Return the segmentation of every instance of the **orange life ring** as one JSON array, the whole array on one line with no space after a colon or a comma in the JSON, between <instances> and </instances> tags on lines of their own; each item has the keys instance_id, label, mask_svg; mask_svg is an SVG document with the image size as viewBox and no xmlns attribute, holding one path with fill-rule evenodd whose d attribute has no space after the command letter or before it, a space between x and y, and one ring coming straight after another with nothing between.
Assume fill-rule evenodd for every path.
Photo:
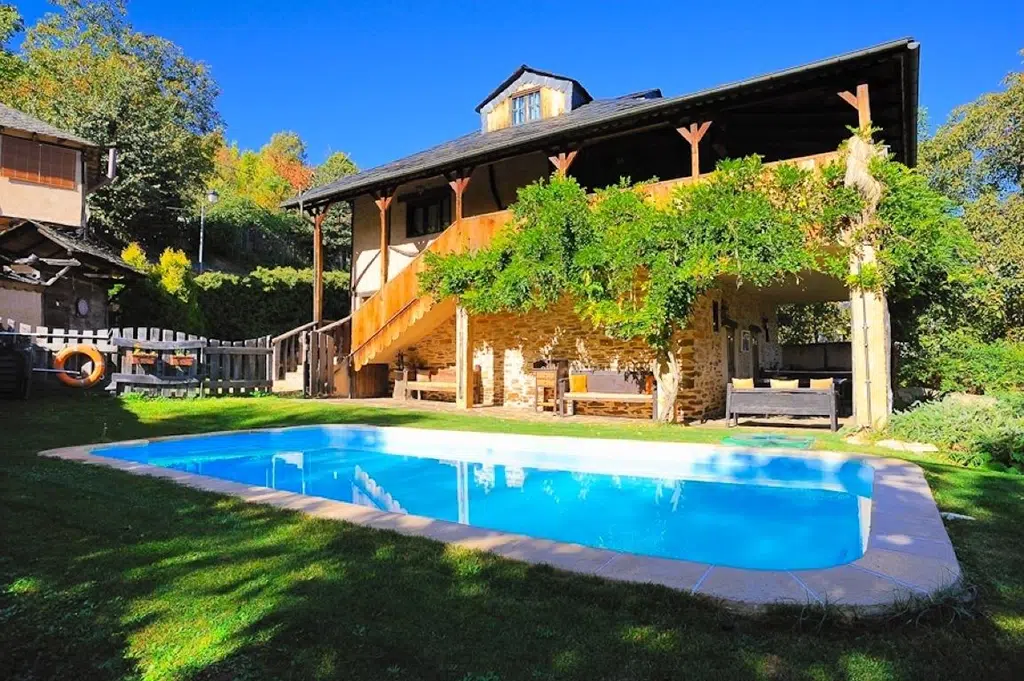
<instances>
[{"instance_id":1,"label":"orange life ring","mask_svg":"<svg viewBox=\"0 0 1024 681\"><path fill-rule=\"evenodd\" d=\"M63 383L71 387L86 388L92 387L101 381L105 372L105 360L96 346L92 345L77 345L64 348L54 358L54 368L59 371L57 378ZM67 359L76 354L83 354L93 362L92 372L87 377L74 378L64 370L64 365Z\"/></svg>"}]
</instances>

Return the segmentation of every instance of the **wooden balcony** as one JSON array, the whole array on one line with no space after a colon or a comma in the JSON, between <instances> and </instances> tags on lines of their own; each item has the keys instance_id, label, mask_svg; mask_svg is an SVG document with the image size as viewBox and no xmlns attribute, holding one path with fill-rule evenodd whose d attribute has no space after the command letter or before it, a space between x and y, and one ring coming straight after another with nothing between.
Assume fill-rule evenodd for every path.
<instances>
[{"instance_id":1,"label":"wooden balcony","mask_svg":"<svg viewBox=\"0 0 1024 681\"><path fill-rule=\"evenodd\" d=\"M511 211L506 210L461 219L447 229L401 271L352 314L352 368L357 370L370 363L402 337L408 329L439 305L430 295L420 295L418 275L425 269L425 253L430 252L441 254L477 250L489 244L495 234L512 219ZM663 181L648 185L647 190L657 203L668 202L673 191L680 186L711 177L713 173L694 178L690 177ZM764 164L770 166L788 163L807 169L820 168L838 159L837 151ZM435 310L434 318L447 318L450 314L435 314L445 310ZM454 311L454 305L450 300L443 303Z\"/></svg>"}]
</instances>

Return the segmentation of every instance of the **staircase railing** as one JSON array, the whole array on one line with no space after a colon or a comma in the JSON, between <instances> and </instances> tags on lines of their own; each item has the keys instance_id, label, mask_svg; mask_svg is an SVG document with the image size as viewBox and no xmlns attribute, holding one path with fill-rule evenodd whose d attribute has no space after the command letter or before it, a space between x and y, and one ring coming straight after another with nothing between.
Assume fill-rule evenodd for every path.
<instances>
[{"instance_id":1,"label":"staircase railing","mask_svg":"<svg viewBox=\"0 0 1024 681\"><path fill-rule=\"evenodd\" d=\"M271 341L273 350L272 363L272 380L283 380L287 374L297 370L305 362L305 333L317 326L317 322L313 321L304 324L275 337Z\"/></svg>"},{"instance_id":2,"label":"staircase railing","mask_svg":"<svg viewBox=\"0 0 1024 681\"><path fill-rule=\"evenodd\" d=\"M435 303L429 295L420 296L418 275L425 269L425 253L430 252L441 254L476 250L488 244L499 229L511 220L511 211L501 211L464 218L447 229L393 278L352 314L352 366L356 371L369 363L407 328L425 314Z\"/></svg>"}]
</instances>

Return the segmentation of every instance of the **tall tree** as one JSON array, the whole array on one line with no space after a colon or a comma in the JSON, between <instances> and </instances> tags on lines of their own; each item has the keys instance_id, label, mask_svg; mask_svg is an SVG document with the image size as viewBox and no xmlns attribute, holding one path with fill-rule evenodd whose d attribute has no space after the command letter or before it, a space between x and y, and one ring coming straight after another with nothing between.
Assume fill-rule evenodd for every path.
<instances>
[{"instance_id":1,"label":"tall tree","mask_svg":"<svg viewBox=\"0 0 1024 681\"><path fill-rule=\"evenodd\" d=\"M962 206L964 222L978 243L982 264L995 281L1000 302L996 305L978 305L979 310L995 311L995 318L976 320L972 322L983 335L1015 334L1024 338L1024 195L1021 190L1024 179L1024 72L1013 72L1004 79L1002 90L984 94L976 100L955 109L946 123L921 144L920 165L933 185Z\"/></svg>"},{"instance_id":2,"label":"tall tree","mask_svg":"<svg viewBox=\"0 0 1024 681\"><path fill-rule=\"evenodd\" d=\"M16 74L0 81L0 98L6 103L119 152L119 179L90 196L90 225L123 241L136 240L156 247L185 240L180 216L198 201L212 166L212 133L221 123L214 106L218 90L205 65L187 57L177 45L163 38L134 31L127 18L124 0L51 0L57 9L27 29Z\"/></svg>"}]
</instances>

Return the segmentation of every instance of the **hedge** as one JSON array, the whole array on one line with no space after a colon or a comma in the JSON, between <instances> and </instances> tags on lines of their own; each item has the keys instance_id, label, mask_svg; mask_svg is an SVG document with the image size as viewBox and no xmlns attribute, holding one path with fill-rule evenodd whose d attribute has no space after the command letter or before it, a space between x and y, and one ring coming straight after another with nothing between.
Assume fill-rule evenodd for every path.
<instances>
[{"instance_id":1,"label":"hedge","mask_svg":"<svg viewBox=\"0 0 1024 681\"><path fill-rule=\"evenodd\" d=\"M176 288L170 290L159 266L154 266L149 276L131 283L118 285L111 291L117 312L115 326L164 328L226 340L241 340L266 335L276 335L310 321L312 316L312 270L286 267L258 268L246 275L209 272L193 277L185 276ZM348 314L349 306L348 272L325 272L325 319L340 319Z\"/></svg>"},{"instance_id":2,"label":"hedge","mask_svg":"<svg viewBox=\"0 0 1024 681\"><path fill-rule=\"evenodd\" d=\"M243 276L218 272L203 273L195 278L198 303L205 320L205 333L210 337L226 339L243 339L266 335L276 335L312 320L312 270L286 267L268 268L260 267ZM324 318L339 319L349 314L349 276L347 272L324 272Z\"/></svg>"}]
</instances>

